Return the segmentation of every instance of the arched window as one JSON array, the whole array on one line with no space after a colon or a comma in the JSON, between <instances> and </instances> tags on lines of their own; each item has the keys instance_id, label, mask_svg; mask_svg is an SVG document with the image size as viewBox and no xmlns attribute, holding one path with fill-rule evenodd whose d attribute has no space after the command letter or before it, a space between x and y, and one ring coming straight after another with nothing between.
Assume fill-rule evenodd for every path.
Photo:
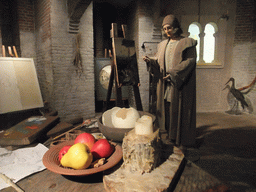
<instances>
[{"instance_id":1,"label":"arched window","mask_svg":"<svg viewBox=\"0 0 256 192\"><path fill-rule=\"evenodd\" d=\"M190 37L196 40L197 40L197 48L196 46L197 54L197 61L198 65L219 65L219 62L215 59L217 59L216 52L216 40L218 29L216 23L212 22L206 24L203 31L200 23L196 22L194 22L190 24L188 28L189 36Z\"/></svg>"},{"instance_id":2,"label":"arched window","mask_svg":"<svg viewBox=\"0 0 256 192\"><path fill-rule=\"evenodd\" d=\"M226 39L228 27L227 26L227 19L220 19L219 16L209 15L205 15L199 17L195 15L185 15L181 17L182 22L181 23L184 30L183 36L192 38L197 40L197 45L196 49L197 53L197 68L223 68L225 60L226 52L225 53L226 47Z\"/></svg>"},{"instance_id":3,"label":"arched window","mask_svg":"<svg viewBox=\"0 0 256 192\"><path fill-rule=\"evenodd\" d=\"M197 52L197 61L199 60L200 46L200 40L199 33L200 35L200 30L199 26L200 24L193 22L195 23L190 24L188 30L188 31L190 35L188 36L196 40L197 40L197 44L196 48Z\"/></svg>"},{"instance_id":4,"label":"arched window","mask_svg":"<svg viewBox=\"0 0 256 192\"><path fill-rule=\"evenodd\" d=\"M205 27L204 34L205 32L204 41L203 56L203 60L207 63L212 63L214 61L215 55L215 36L214 36L216 32L215 27L213 23L208 23Z\"/></svg>"}]
</instances>

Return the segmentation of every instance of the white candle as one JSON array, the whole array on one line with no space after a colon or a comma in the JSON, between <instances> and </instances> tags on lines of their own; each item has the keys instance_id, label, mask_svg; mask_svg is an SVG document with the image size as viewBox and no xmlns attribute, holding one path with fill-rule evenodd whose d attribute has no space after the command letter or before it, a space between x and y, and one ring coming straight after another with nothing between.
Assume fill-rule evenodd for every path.
<instances>
[{"instance_id":1,"label":"white candle","mask_svg":"<svg viewBox=\"0 0 256 192\"><path fill-rule=\"evenodd\" d=\"M152 117L147 115L143 115L142 117L138 119L135 123L135 134L140 135L149 135L153 133L153 122Z\"/></svg>"}]
</instances>

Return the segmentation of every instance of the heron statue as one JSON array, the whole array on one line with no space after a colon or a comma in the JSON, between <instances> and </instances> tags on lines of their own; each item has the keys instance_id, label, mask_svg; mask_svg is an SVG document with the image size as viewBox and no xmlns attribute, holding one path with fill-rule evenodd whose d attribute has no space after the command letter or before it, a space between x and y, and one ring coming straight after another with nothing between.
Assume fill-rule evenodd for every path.
<instances>
[{"instance_id":1,"label":"heron statue","mask_svg":"<svg viewBox=\"0 0 256 192\"><path fill-rule=\"evenodd\" d=\"M229 105L231 106L231 110L228 112L232 113L231 112L236 114L240 114L239 110L238 109L238 103L240 102L241 105L244 110L245 107L249 107L248 103L247 103L243 94L241 91L235 88L235 80L232 76L227 82L225 88L223 90L228 88L229 89L228 98ZM230 82L232 82L231 86L227 84Z\"/></svg>"}]
</instances>

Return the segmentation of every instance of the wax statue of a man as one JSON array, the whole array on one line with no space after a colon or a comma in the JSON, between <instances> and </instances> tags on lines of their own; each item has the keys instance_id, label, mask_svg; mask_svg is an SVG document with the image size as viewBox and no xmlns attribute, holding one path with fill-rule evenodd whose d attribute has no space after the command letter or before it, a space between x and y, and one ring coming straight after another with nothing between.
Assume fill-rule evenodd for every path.
<instances>
[{"instance_id":1,"label":"wax statue of a man","mask_svg":"<svg viewBox=\"0 0 256 192\"><path fill-rule=\"evenodd\" d=\"M169 139L178 146L193 147L195 144L196 116L196 49L197 41L191 38L181 36L182 32L179 21L177 19L174 15L167 15L163 20L162 26L167 38L158 44L158 48L155 57L143 57L144 61L146 61L148 66L152 65L157 66L155 69L160 68L159 80L157 83L157 89L156 118L157 118L156 122L160 129L167 129Z\"/></svg>"}]
</instances>

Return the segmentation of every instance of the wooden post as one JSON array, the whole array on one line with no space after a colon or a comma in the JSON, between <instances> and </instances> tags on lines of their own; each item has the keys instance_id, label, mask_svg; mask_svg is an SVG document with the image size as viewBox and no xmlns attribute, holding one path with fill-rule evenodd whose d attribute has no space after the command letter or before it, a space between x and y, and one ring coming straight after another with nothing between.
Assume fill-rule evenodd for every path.
<instances>
[{"instance_id":1,"label":"wooden post","mask_svg":"<svg viewBox=\"0 0 256 192\"><path fill-rule=\"evenodd\" d=\"M14 53L16 58L18 58L18 56L17 51L15 46L13 46Z\"/></svg>"},{"instance_id":2,"label":"wooden post","mask_svg":"<svg viewBox=\"0 0 256 192\"><path fill-rule=\"evenodd\" d=\"M112 37L112 41L113 55L113 59L115 68L115 72L116 76L115 78L117 82L118 87L119 85L118 72L117 67L116 54L115 39L116 38L118 37L117 26L117 24L116 23L112 23L112 27L111 32L112 36L110 37Z\"/></svg>"},{"instance_id":3,"label":"wooden post","mask_svg":"<svg viewBox=\"0 0 256 192\"><path fill-rule=\"evenodd\" d=\"M105 48L105 52L104 57L107 58L107 48Z\"/></svg>"},{"instance_id":4,"label":"wooden post","mask_svg":"<svg viewBox=\"0 0 256 192\"><path fill-rule=\"evenodd\" d=\"M112 58L112 54L110 48L109 51L109 57Z\"/></svg>"},{"instance_id":5,"label":"wooden post","mask_svg":"<svg viewBox=\"0 0 256 192\"><path fill-rule=\"evenodd\" d=\"M117 24L116 23L112 23L111 25L110 36L111 38L115 38L119 36L118 35Z\"/></svg>"},{"instance_id":6,"label":"wooden post","mask_svg":"<svg viewBox=\"0 0 256 192\"><path fill-rule=\"evenodd\" d=\"M11 57L15 56L13 55L11 46L8 46L8 52Z\"/></svg>"},{"instance_id":7,"label":"wooden post","mask_svg":"<svg viewBox=\"0 0 256 192\"><path fill-rule=\"evenodd\" d=\"M123 37L126 38L127 30L127 25L121 25L123 33Z\"/></svg>"},{"instance_id":8,"label":"wooden post","mask_svg":"<svg viewBox=\"0 0 256 192\"><path fill-rule=\"evenodd\" d=\"M117 25L116 23L112 23L112 40L113 56L114 72L115 85L116 91L116 106L121 107L123 107L122 97L122 93L121 86L123 85L120 85L118 75L117 63L116 56L116 48L115 39L118 38L118 34Z\"/></svg>"},{"instance_id":9,"label":"wooden post","mask_svg":"<svg viewBox=\"0 0 256 192\"><path fill-rule=\"evenodd\" d=\"M2 45L2 57L6 57L6 54L5 47L6 46Z\"/></svg>"}]
</instances>

